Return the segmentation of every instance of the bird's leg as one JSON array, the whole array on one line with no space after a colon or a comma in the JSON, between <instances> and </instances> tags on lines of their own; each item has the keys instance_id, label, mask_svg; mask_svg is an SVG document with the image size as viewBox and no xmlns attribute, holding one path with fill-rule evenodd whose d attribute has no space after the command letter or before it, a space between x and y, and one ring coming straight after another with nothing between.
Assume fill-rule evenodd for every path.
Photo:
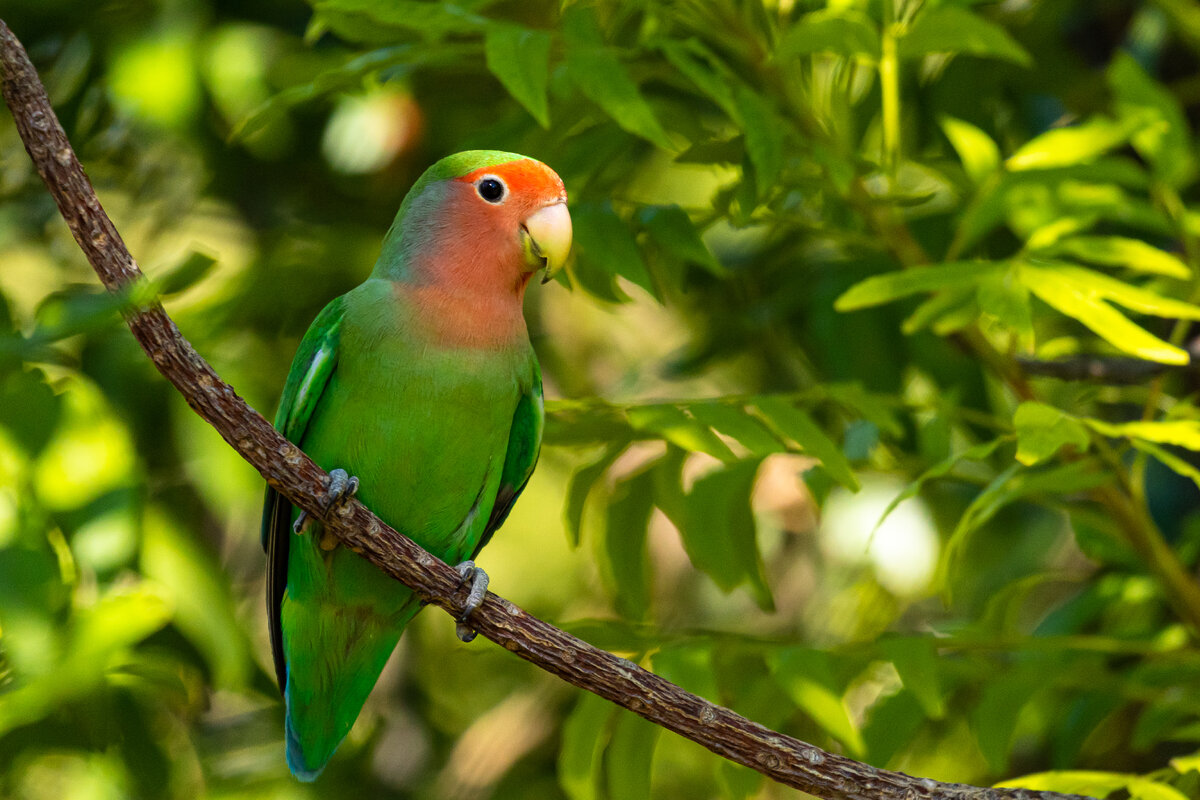
<instances>
[{"instance_id":1,"label":"bird's leg","mask_svg":"<svg viewBox=\"0 0 1200 800\"><path fill-rule=\"evenodd\" d=\"M335 504L346 498L354 496L359 488L359 481L357 477L349 476L345 469L336 468L330 471L330 482L328 487L323 510L328 511ZM302 509L292 526L294 533L299 534L303 533L309 521L308 512Z\"/></svg>"},{"instance_id":2,"label":"bird's leg","mask_svg":"<svg viewBox=\"0 0 1200 800\"><path fill-rule=\"evenodd\" d=\"M467 623L468 618L482 603L487 593L489 578L486 572L475 565L473 561L467 560L457 565L455 569L461 577L460 587L469 582L471 587L464 603L462 613L457 617L456 633L459 639L465 643L473 640L477 634Z\"/></svg>"}]
</instances>

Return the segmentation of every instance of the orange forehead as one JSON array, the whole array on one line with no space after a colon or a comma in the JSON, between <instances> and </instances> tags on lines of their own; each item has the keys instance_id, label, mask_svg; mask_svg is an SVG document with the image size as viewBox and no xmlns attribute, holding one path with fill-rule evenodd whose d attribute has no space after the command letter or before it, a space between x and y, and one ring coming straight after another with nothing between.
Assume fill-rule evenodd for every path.
<instances>
[{"instance_id":1,"label":"orange forehead","mask_svg":"<svg viewBox=\"0 0 1200 800\"><path fill-rule=\"evenodd\" d=\"M510 191L519 196L532 197L559 198L566 199L564 183L555 172L540 162L530 159L523 159L493 166L480 168L458 178L459 181L471 183L486 175L494 175L504 180Z\"/></svg>"}]
</instances>

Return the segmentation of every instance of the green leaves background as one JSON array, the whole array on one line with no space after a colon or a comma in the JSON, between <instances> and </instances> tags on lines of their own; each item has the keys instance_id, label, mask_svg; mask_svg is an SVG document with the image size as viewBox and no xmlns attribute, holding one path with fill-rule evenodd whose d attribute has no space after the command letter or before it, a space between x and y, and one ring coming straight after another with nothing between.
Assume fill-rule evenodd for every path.
<instances>
[{"instance_id":1,"label":"green leaves background","mask_svg":"<svg viewBox=\"0 0 1200 800\"><path fill-rule=\"evenodd\" d=\"M29 46L102 198L185 332L259 410L271 410L299 335L326 300L363 279L407 186L432 159L470 146L518 150L547 161L567 181L577 246L561 284L530 292L528 311L551 399L543 465L502 534L483 556L497 589L521 604L760 722L884 767L976 784L1007 780L1116 797L1196 796L1197 690L1200 433L1190 336L1199 308L1195 146L1197 15L1184 3L747 2L500 2L496 0L132 5L15 1L4 17ZM257 526L260 481L161 384L119 325L123 304L97 292L6 121L0 124L0 426L0 795L169 797L310 796L283 773L280 711L265 658ZM485 648L459 649L444 619L424 614L318 790L322 796L779 797L758 778ZM1139 367L1140 381L1037 379L1061 361Z\"/></svg>"}]
</instances>

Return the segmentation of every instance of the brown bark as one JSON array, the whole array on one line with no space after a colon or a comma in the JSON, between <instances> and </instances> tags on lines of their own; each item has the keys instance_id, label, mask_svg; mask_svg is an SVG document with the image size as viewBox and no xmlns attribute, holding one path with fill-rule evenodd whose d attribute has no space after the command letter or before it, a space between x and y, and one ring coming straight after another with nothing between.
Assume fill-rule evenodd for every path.
<instances>
[{"instance_id":1,"label":"brown bark","mask_svg":"<svg viewBox=\"0 0 1200 800\"><path fill-rule=\"evenodd\" d=\"M490 593L471 619L472 626L482 635L541 668L779 782L829 800L1034 800L1076 800L1077 795L948 784L880 769L837 755L771 730L686 691L627 660L601 650L530 615L507 600ZM352 500L327 513L322 504L329 476L284 438L225 383L182 336L157 302L126 314L129 328L154 364L204 419L278 491L319 519L349 547L441 609L457 616L464 593L457 572L382 522L362 504ZM127 291L144 277L100 203L47 99L41 83L20 42L0 20L0 74L4 96L25 146L82 250L110 292Z\"/></svg>"}]
</instances>

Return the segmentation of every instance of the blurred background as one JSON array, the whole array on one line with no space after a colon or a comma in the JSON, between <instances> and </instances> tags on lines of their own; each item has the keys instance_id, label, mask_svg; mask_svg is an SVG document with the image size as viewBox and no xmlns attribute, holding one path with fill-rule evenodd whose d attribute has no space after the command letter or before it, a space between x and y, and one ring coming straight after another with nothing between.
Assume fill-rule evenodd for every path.
<instances>
[{"instance_id":1,"label":"blurred background","mask_svg":"<svg viewBox=\"0 0 1200 800\"><path fill-rule=\"evenodd\" d=\"M1184 361L1200 259L1193 125L1200 103L1200 5L1190 1L682 0L615 2L348 0L7 0L0 13L28 49L103 204L184 334L253 407L271 417L299 338L324 304L364 279L408 186L436 158L469 147L520 151L549 163L569 187L576 252L563 280L529 291L526 311L552 403L542 462L512 517L480 559L499 595L763 724L873 764L937 779L985 784L1039 772L1023 784L1124 797L1200 797L1200 606L1187 589L1199 557L1196 376L1153 364ZM318 784L302 786L288 775L266 626L259 526L263 483L153 370L94 277L33 170L7 114L0 114L0 798L482 798L799 797L555 679L483 640L461 646L446 615L429 610L410 627L357 724ZM1078 356L1140 359L1136 379L1082 382L1053 364ZM942 272L900 270L947 262Z\"/></svg>"}]
</instances>

